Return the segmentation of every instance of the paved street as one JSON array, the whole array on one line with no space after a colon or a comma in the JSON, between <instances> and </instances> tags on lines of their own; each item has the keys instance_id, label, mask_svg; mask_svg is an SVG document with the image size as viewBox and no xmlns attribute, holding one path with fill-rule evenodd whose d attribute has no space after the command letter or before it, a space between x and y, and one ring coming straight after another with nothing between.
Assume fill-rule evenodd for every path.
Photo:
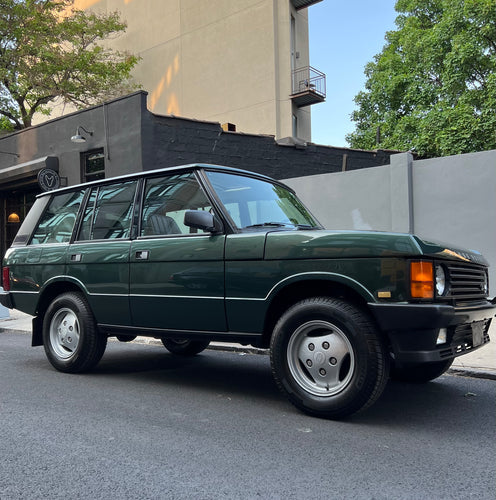
<instances>
[{"instance_id":1,"label":"paved street","mask_svg":"<svg viewBox=\"0 0 496 500\"><path fill-rule=\"evenodd\" d=\"M31 348L29 335L3 331L0 335L0 499L145 499L292 498L415 499L494 499L496 492L496 422L495 417L496 381L448 375L423 387L391 383L375 407L347 421L335 422L307 417L296 410L278 393L272 381L268 356L207 351L192 359L175 358L160 346L110 342L103 360L93 373L85 375L67 375L56 372L47 362L42 348Z\"/></svg>"}]
</instances>

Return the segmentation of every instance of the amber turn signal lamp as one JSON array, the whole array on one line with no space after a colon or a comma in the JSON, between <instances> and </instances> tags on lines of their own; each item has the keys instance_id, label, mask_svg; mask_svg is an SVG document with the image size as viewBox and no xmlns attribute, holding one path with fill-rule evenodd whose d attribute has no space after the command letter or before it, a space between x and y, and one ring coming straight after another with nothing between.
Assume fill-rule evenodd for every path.
<instances>
[{"instance_id":1,"label":"amber turn signal lamp","mask_svg":"<svg viewBox=\"0 0 496 500\"><path fill-rule=\"evenodd\" d=\"M416 261L412 262L411 261L410 272L411 294L412 298L431 299L434 297L434 282L433 263L425 261Z\"/></svg>"}]
</instances>

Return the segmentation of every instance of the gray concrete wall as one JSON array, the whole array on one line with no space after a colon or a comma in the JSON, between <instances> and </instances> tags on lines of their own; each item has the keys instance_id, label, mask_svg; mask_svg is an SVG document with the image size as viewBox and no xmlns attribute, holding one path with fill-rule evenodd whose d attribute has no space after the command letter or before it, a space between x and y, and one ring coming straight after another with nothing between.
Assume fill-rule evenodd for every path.
<instances>
[{"instance_id":1,"label":"gray concrete wall","mask_svg":"<svg viewBox=\"0 0 496 500\"><path fill-rule=\"evenodd\" d=\"M423 238L445 242L466 248L480 250L490 263L490 292L494 297L496 289L496 150L434 159L413 161L412 155L405 153L392 156L390 165L347 172L332 173L289 179L284 181L295 189L302 199L327 229L368 229L386 231L413 232Z\"/></svg>"}]
</instances>

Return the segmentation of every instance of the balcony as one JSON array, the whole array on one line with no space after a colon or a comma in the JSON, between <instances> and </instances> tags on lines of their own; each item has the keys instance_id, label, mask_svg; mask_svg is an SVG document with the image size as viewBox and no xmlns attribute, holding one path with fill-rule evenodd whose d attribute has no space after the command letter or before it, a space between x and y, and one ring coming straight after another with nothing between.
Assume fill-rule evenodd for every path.
<instances>
[{"instance_id":1,"label":"balcony","mask_svg":"<svg viewBox=\"0 0 496 500\"><path fill-rule=\"evenodd\" d=\"M301 9L306 8L323 0L292 0L292 2L297 11Z\"/></svg>"},{"instance_id":2,"label":"balcony","mask_svg":"<svg viewBox=\"0 0 496 500\"><path fill-rule=\"evenodd\" d=\"M325 74L309 66L295 70L292 74L292 93L290 97L298 107L303 107L319 103L324 102L326 97L326 78Z\"/></svg>"}]
</instances>

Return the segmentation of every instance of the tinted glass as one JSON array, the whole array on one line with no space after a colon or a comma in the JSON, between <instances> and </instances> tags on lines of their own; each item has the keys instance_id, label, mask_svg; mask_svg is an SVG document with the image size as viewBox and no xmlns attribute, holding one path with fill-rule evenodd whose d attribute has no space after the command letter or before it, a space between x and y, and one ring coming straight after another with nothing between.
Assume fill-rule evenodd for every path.
<instances>
[{"instance_id":1,"label":"tinted glass","mask_svg":"<svg viewBox=\"0 0 496 500\"><path fill-rule=\"evenodd\" d=\"M184 225L184 215L187 210L210 210L212 206L197 181L193 173L148 179L146 182L141 229L141 236L177 234L190 234L198 231Z\"/></svg>"},{"instance_id":2,"label":"tinted glass","mask_svg":"<svg viewBox=\"0 0 496 500\"><path fill-rule=\"evenodd\" d=\"M131 225L133 205L137 181L126 182L93 188L85 211L78 240L107 239L120 239L129 238Z\"/></svg>"},{"instance_id":3,"label":"tinted glass","mask_svg":"<svg viewBox=\"0 0 496 500\"><path fill-rule=\"evenodd\" d=\"M22 224L14 240L12 246L25 245L28 241L34 229L37 225L40 216L44 211L45 207L46 207L50 200L50 196L42 196L44 197L37 198L29 212L26 218Z\"/></svg>"},{"instance_id":4,"label":"tinted glass","mask_svg":"<svg viewBox=\"0 0 496 500\"><path fill-rule=\"evenodd\" d=\"M66 193L54 196L37 225L30 243L33 244L58 243L65 243L70 241L76 219L84 194L84 190L78 190L78 191Z\"/></svg>"}]
</instances>

